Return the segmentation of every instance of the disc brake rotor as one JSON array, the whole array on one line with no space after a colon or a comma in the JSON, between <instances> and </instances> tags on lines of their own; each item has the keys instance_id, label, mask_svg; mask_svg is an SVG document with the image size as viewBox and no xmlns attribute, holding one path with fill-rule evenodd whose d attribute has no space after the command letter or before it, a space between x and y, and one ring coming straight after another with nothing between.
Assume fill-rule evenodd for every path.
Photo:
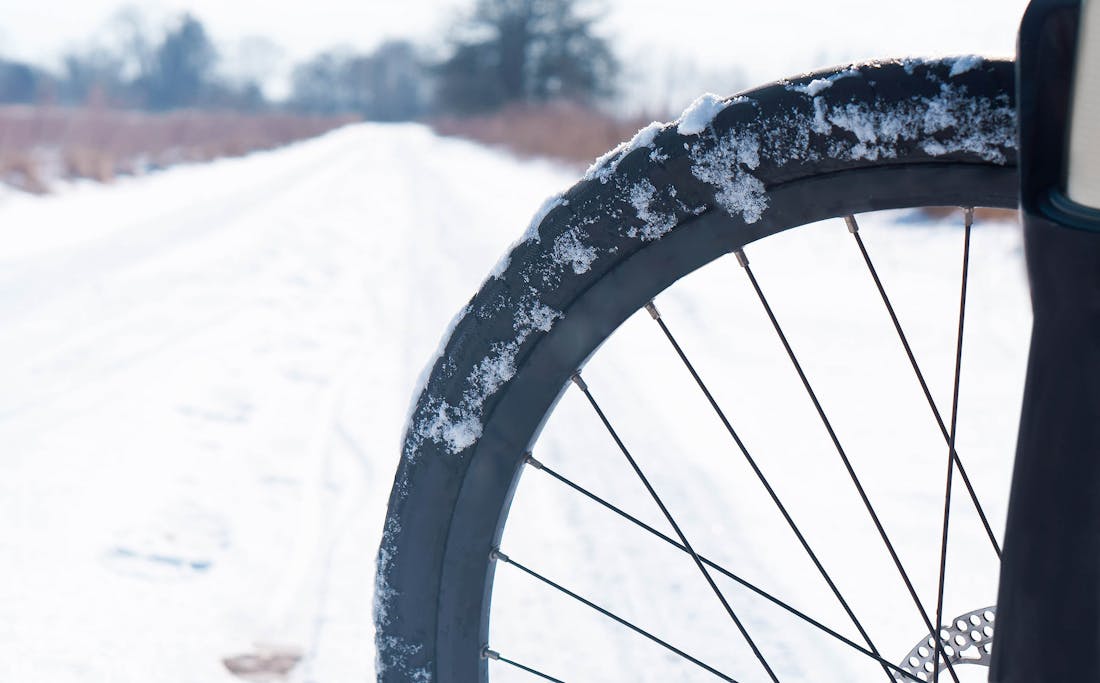
<instances>
[{"instance_id":1,"label":"disc brake rotor","mask_svg":"<svg viewBox=\"0 0 1100 683\"><path fill-rule=\"evenodd\" d=\"M974 664L989 667L992 650L996 612L994 605L957 616L941 628L940 634L943 656L950 662L952 667L962 664ZM935 647L934 635L929 634L912 649L907 657L899 664L900 668L922 680L931 680L934 671ZM913 680L894 672L895 678L900 681L909 681ZM945 668L941 660L941 670Z\"/></svg>"}]
</instances>

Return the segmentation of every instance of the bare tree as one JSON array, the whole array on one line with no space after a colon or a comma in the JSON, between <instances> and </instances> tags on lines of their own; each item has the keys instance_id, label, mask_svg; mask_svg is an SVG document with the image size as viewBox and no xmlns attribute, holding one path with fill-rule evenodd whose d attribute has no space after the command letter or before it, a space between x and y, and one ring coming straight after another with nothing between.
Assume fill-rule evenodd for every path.
<instances>
[{"instance_id":1,"label":"bare tree","mask_svg":"<svg viewBox=\"0 0 1100 683\"><path fill-rule=\"evenodd\" d=\"M429 93L429 76L414 47L406 41L392 41L383 44L371 54L362 55L344 51L325 52L295 69L291 105L300 110L321 113L356 113L369 120L386 121L413 120L424 113Z\"/></svg>"},{"instance_id":2,"label":"bare tree","mask_svg":"<svg viewBox=\"0 0 1100 683\"><path fill-rule=\"evenodd\" d=\"M594 29L600 15L579 0L478 0L471 15L456 31L452 56L438 66L440 103L444 108L460 112L470 112L494 108L514 101L544 101L559 97L588 103L612 92L618 64L606 40L597 35Z\"/></svg>"},{"instance_id":3,"label":"bare tree","mask_svg":"<svg viewBox=\"0 0 1100 683\"><path fill-rule=\"evenodd\" d=\"M201 22L190 15L184 15L175 29L168 32L153 54L152 64L144 84L148 99L147 104L152 110L163 110L200 105L206 87L212 79L217 59L217 53Z\"/></svg>"}]
</instances>

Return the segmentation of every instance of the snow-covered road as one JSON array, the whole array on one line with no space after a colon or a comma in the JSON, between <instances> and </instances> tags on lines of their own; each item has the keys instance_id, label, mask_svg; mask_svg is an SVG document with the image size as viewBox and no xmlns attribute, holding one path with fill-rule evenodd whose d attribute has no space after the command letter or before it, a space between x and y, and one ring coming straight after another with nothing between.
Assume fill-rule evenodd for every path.
<instances>
[{"instance_id":1,"label":"snow-covered road","mask_svg":"<svg viewBox=\"0 0 1100 683\"><path fill-rule=\"evenodd\" d=\"M6 195L0 204L0 515L0 681L213 681L230 679L221 660L264 643L301 649L300 680L365 681L373 667L370 610L374 554L410 394L442 331L544 196L566 184L570 174L542 163L521 163L463 142L439 140L420 127L358 126L276 152L171 171L106 187L83 186L46 198Z\"/></svg>"},{"instance_id":2,"label":"snow-covered road","mask_svg":"<svg viewBox=\"0 0 1100 683\"><path fill-rule=\"evenodd\" d=\"M436 137L421 127L358 125L286 149L41 197L0 196L0 650L0 681L215 682L233 680L222 659L266 650L302 654L289 681L368 681L373 671L371 597L374 557L411 391L447 325L547 195L572 182L575 172ZM851 454L899 541L925 603L934 604L944 447L843 223L833 221L751 247L754 265ZM771 328L736 267L720 261L657 301L734 420L797 517L882 639L884 654L898 660L923 635L878 548ZM715 454L731 455L729 442L645 314L632 318L586 369L587 380L617 418L673 508L694 519L686 528L713 557L780 592L848 635L851 630L741 462L715 468ZM687 640L700 657L758 673L689 563L538 476L524 477L504 540L511 553L543 562L540 567L675 639L678 626L714 625ZM993 224L977 230L959 444L1000 529L1027 320L1017 231ZM694 680L700 672L501 570L493 646L573 680ZM942 409L949 405L960 229L896 214L867 218L864 231ZM539 457L656 525L663 524L584 405L568 392L539 444ZM836 649L802 633L735 588L730 593L787 680L852 680ZM948 587L950 614L991 603L990 554L962 498L952 561L973 571Z\"/></svg>"}]
</instances>

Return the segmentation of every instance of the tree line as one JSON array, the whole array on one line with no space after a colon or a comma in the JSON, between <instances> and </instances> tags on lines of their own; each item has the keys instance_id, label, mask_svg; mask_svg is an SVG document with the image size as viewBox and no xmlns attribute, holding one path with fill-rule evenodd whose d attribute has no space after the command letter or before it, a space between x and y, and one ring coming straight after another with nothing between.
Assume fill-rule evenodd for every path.
<instances>
[{"instance_id":1,"label":"tree line","mask_svg":"<svg viewBox=\"0 0 1100 683\"><path fill-rule=\"evenodd\" d=\"M294 67L288 97L276 102L265 95L259 74L233 79L223 75L224 60L201 21L188 13L176 19L157 41L134 19L122 20L113 45L66 54L58 71L0 58L0 103L96 105L157 111L191 108L251 111L278 109L321 114L353 113L371 121L406 121L437 114L476 114L519 102L538 103L562 98L589 105L614 94L619 64L607 40L598 34L599 7L586 0L478 0L452 29L443 57L428 58L425 50L406 40L389 41L367 53L336 49L320 54Z\"/></svg>"}]
</instances>

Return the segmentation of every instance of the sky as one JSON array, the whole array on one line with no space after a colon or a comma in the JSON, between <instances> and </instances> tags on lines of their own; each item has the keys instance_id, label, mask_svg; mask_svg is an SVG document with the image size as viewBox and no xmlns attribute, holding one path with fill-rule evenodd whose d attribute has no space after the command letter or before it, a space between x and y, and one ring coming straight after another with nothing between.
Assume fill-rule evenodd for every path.
<instances>
[{"instance_id":1,"label":"sky","mask_svg":"<svg viewBox=\"0 0 1100 683\"><path fill-rule=\"evenodd\" d=\"M622 59L627 90L663 91L652 96L679 100L681 86L728 90L839 62L875 56L983 53L1006 55L1013 53L1015 32L1027 0L640 0L603 0L606 15L600 29L612 39ZM125 3L113 0L0 0L0 54L51 64L67 49L84 43L126 4L154 18L166 18L187 10L199 17L227 55L243 40L260 36L280 46L284 55L279 70L336 44L367 50L390 38L410 38L434 51L444 50L447 27L474 0L311 0L304 2L261 0L153 0Z\"/></svg>"}]
</instances>

